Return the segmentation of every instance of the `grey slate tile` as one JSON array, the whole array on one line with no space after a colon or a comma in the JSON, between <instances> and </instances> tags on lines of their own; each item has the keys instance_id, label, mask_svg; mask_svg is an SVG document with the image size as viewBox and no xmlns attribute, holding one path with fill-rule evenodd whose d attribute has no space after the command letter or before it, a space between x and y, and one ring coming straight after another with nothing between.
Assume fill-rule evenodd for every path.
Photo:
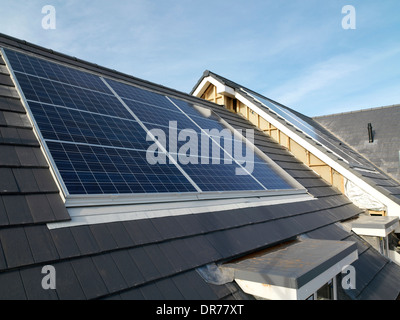
<instances>
[{"instance_id":1,"label":"grey slate tile","mask_svg":"<svg viewBox=\"0 0 400 320\"><path fill-rule=\"evenodd\" d=\"M173 266L169 261L167 257L157 244L152 244L154 245L148 245L143 247L148 256L158 271L161 277L163 277L174 274L176 271Z\"/></svg>"},{"instance_id":2,"label":"grey slate tile","mask_svg":"<svg viewBox=\"0 0 400 320\"><path fill-rule=\"evenodd\" d=\"M107 224L107 228L111 233L119 248L126 248L134 245L133 241L126 230L124 226L121 222L114 222L116 223L111 223Z\"/></svg>"},{"instance_id":3,"label":"grey slate tile","mask_svg":"<svg viewBox=\"0 0 400 320\"><path fill-rule=\"evenodd\" d=\"M20 272L23 284L28 300L59 300L58 296L55 290L51 289L45 290L42 286L42 282L43 278L48 274L46 273L42 274L42 270L43 266L39 266L26 269L22 269ZM57 285L57 270L56 272L56 287Z\"/></svg>"},{"instance_id":4,"label":"grey slate tile","mask_svg":"<svg viewBox=\"0 0 400 320\"><path fill-rule=\"evenodd\" d=\"M132 239L136 243L143 243L143 242L138 242L144 240L144 244L145 243L150 243L160 241L163 239L162 235L160 234L154 226L152 222L153 219L142 219L140 220L133 221L125 223L125 226L130 235ZM140 236L137 239L135 235ZM129 229L133 227L134 229L133 230ZM130 230L135 232L129 232ZM142 232L138 231L141 230Z\"/></svg>"},{"instance_id":5,"label":"grey slate tile","mask_svg":"<svg viewBox=\"0 0 400 320\"><path fill-rule=\"evenodd\" d=\"M120 291L124 289L128 288L128 286L116 265L111 255L106 253L106 254L97 255L92 258L93 261L109 292L112 293Z\"/></svg>"},{"instance_id":6,"label":"grey slate tile","mask_svg":"<svg viewBox=\"0 0 400 320\"><path fill-rule=\"evenodd\" d=\"M8 98L17 98L19 97L17 92L16 92L15 88L10 87L6 86L0 85L0 96Z\"/></svg>"},{"instance_id":7,"label":"grey slate tile","mask_svg":"<svg viewBox=\"0 0 400 320\"><path fill-rule=\"evenodd\" d=\"M3 166L12 167L21 165L21 163L17 154L16 149L14 146L8 145L0 145L0 167Z\"/></svg>"},{"instance_id":8,"label":"grey slate tile","mask_svg":"<svg viewBox=\"0 0 400 320\"><path fill-rule=\"evenodd\" d=\"M6 66L1 64L0 65L0 74L4 75L8 75L8 76L10 75L8 70Z\"/></svg>"},{"instance_id":9,"label":"grey slate tile","mask_svg":"<svg viewBox=\"0 0 400 320\"><path fill-rule=\"evenodd\" d=\"M26 115L24 114L14 112L2 111L5 121L7 126L14 127L28 128L32 128L29 121L28 120Z\"/></svg>"},{"instance_id":10,"label":"grey slate tile","mask_svg":"<svg viewBox=\"0 0 400 320\"><path fill-rule=\"evenodd\" d=\"M122 300L122 299L120 295L121 294L114 294L112 295L100 298L100 300L111 301L118 301Z\"/></svg>"},{"instance_id":11,"label":"grey slate tile","mask_svg":"<svg viewBox=\"0 0 400 320\"><path fill-rule=\"evenodd\" d=\"M30 210L30 212L33 218L34 222L38 223L41 222L47 222L54 221L55 219L52 208L51 207L45 194L33 194L31 195L26 195L26 200Z\"/></svg>"},{"instance_id":12,"label":"grey slate tile","mask_svg":"<svg viewBox=\"0 0 400 320\"><path fill-rule=\"evenodd\" d=\"M356 274L356 289L352 290L346 290L346 293L353 297L357 297L368 284L379 272L385 265L388 261L381 255L377 252L374 249L370 248L360 255L358 259L352 264L355 268Z\"/></svg>"},{"instance_id":13,"label":"grey slate tile","mask_svg":"<svg viewBox=\"0 0 400 320\"><path fill-rule=\"evenodd\" d=\"M18 193L19 191L18 185L13 173L12 169L8 168L0 168L0 178L1 176L0 183L0 194L7 194Z\"/></svg>"},{"instance_id":14,"label":"grey slate tile","mask_svg":"<svg viewBox=\"0 0 400 320\"><path fill-rule=\"evenodd\" d=\"M106 251L110 251L115 249L119 247L118 246L107 227L106 224L95 224L89 226L90 230L94 237L98 245L98 246L102 252Z\"/></svg>"},{"instance_id":15,"label":"grey slate tile","mask_svg":"<svg viewBox=\"0 0 400 320\"><path fill-rule=\"evenodd\" d=\"M146 282L148 282L152 280L154 280L160 277L160 273L146 252L143 247L135 247L137 248L130 249L128 252L142 274Z\"/></svg>"},{"instance_id":16,"label":"grey slate tile","mask_svg":"<svg viewBox=\"0 0 400 320\"><path fill-rule=\"evenodd\" d=\"M215 293L205 281L201 277L195 270L192 270L186 274L189 276L192 287L194 288L201 297L202 300L215 300L217 297Z\"/></svg>"},{"instance_id":17,"label":"grey slate tile","mask_svg":"<svg viewBox=\"0 0 400 320\"><path fill-rule=\"evenodd\" d=\"M118 269L127 283L128 287L136 286L145 282L145 280L138 267L127 250L120 250L111 252L111 255Z\"/></svg>"},{"instance_id":18,"label":"grey slate tile","mask_svg":"<svg viewBox=\"0 0 400 320\"><path fill-rule=\"evenodd\" d=\"M198 214L191 214L187 215L183 215L176 219L177 222L181 227L187 235L205 233L207 229L204 227L200 220L201 219Z\"/></svg>"},{"instance_id":19,"label":"grey slate tile","mask_svg":"<svg viewBox=\"0 0 400 320\"><path fill-rule=\"evenodd\" d=\"M48 168L49 166L46 159L45 158L41 149L37 147L33 147L32 149L35 156L37 162L37 166L42 167L46 167ZM17 150L17 147L16 148ZM21 159L20 160L21 162Z\"/></svg>"},{"instance_id":20,"label":"grey slate tile","mask_svg":"<svg viewBox=\"0 0 400 320\"><path fill-rule=\"evenodd\" d=\"M7 124L6 120L4 116L4 111L0 111L0 126L7 126Z\"/></svg>"},{"instance_id":21,"label":"grey slate tile","mask_svg":"<svg viewBox=\"0 0 400 320\"><path fill-rule=\"evenodd\" d=\"M339 191L333 188L329 187L309 187L308 190L312 195L318 198L322 197L326 197L335 195L339 195L340 193Z\"/></svg>"},{"instance_id":22,"label":"grey slate tile","mask_svg":"<svg viewBox=\"0 0 400 320\"><path fill-rule=\"evenodd\" d=\"M22 142L20 137L16 128L2 127L0 127L0 143L9 144L21 144Z\"/></svg>"},{"instance_id":23,"label":"grey slate tile","mask_svg":"<svg viewBox=\"0 0 400 320\"><path fill-rule=\"evenodd\" d=\"M400 290L400 272L398 266L392 262L385 265L385 266L373 280L369 283L367 288L362 292L358 298L362 300L397 300Z\"/></svg>"},{"instance_id":24,"label":"grey slate tile","mask_svg":"<svg viewBox=\"0 0 400 320\"><path fill-rule=\"evenodd\" d=\"M7 266L4 254L1 243L0 241L0 270L4 270L7 269Z\"/></svg>"},{"instance_id":25,"label":"grey slate tile","mask_svg":"<svg viewBox=\"0 0 400 320\"><path fill-rule=\"evenodd\" d=\"M240 253L239 248L241 239L236 238L229 230L220 231L211 233L205 235L209 241L220 254L221 256L225 258L234 256ZM189 252L186 253L190 254Z\"/></svg>"},{"instance_id":26,"label":"grey slate tile","mask_svg":"<svg viewBox=\"0 0 400 320\"><path fill-rule=\"evenodd\" d=\"M34 134L32 129L20 128L16 128L19 138L18 144L26 145L30 146L34 146L39 147L40 145ZM12 129L14 128L9 128Z\"/></svg>"},{"instance_id":27,"label":"grey slate tile","mask_svg":"<svg viewBox=\"0 0 400 320\"><path fill-rule=\"evenodd\" d=\"M335 208L333 208L329 209L329 213L331 213L336 219L341 220L345 220L358 215L358 214L362 213L363 210L359 209L359 208L352 204L348 205L346 205Z\"/></svg>"},{"instance_id":28,"label":"grey slate tile","mask_svg":"<svg viewBox=\"0 0 400 320\"><path fill-rule=\"evenodd\" d=\"M14 164L20 164L21 166L28 167L36 167L40 166L36 158L35 154L34 149L38 149L32 147L12 146L13 149L15 154L14 159Z\"/></svg>"},{"instance_id":29,"label":"grey slate tile","mask_svg":"<svg viewBox=\"0 0 400 320\"><path fill-rule=\"evenodd\" d=\"M180 240L176 240L178 241L177 245L182 246L183 242L186 249L190 249L186 252L185 256L192 262L193 266L197 266L209 263L209 262L219 260L221 256L213 247L208 241L204 234L199 236L191 237Z\"/></svg>"},{"instance_id":30,"label":"grey slate tile","mask_svg":"<svg viewBox=\"0 0 400 320\"><path fill-rule=\"evenodd\" d=\"M169 278L165 278L165 279L160 280L155 283L158 290L162 296L162 300L183 300L184 298L183 296L173 281Z\"/></svg>"},{"instance_id":31,"label":"grey slate tile","mask_svg":"<svg viewBox=\"0 0 400 320\"><path fill-rule=\"evenodd\" d=\"M7 290L0 290L0 300L27 300L27 296L26 296L21 277L19 271L8 272L0 273L0 288L7 288Z\"/></svg>"},{"instance_id":32,"label":"grey slate tile","mask_svg":"<svg viewBox=\"0 0 400 320\"><path fill-rule=\"evenodd\" d=\"M307 233L307 236L314 239L336 240L342 240L350 235L351 234L340 227L335 225L336 224L331 224L324 227L322 227Z\"/></svg>"},{"instance_id":33,"label":"grey slate tile","mask_svg":"<svg viewBox=\"0 0 400 320\"><path fill-rule=\"evenodd\" d=\"M58 253L62 259L80 256L80 251L71 232L69 228L62 228L58 229L54 229L50 231L52 237Z\"/></svg>"},{"instance_id":34,"label":"grey slate tile","mask_svg":"<svg viewBox=\"0 0 400 320\"><path fill-rule=\"evenodd\" d=\"M163 300L164 298L159 289L156 285L155 283L151 283L144 286L140 287L140 290L145 300Z\"/></svg>"},{"instance_id":35,"label":"grey slate tile","mask_svg":"<svg viewBox=\"0 0 400 320\"><path fill-rule=\"evenodd\" d=\"M93 235L90 230L89 226L77 226L79 227L74 227L70 228L70 230L80 251L81 255L87 255L100 252L100 249Z\"/></svg>"},{"instance_id":36,"label":"grey slate tile","mask_svg":"<svg viewBox=\"0 0 400 320\"><path fill-rule=\"evenodd\" d=\"M148 236L148 231L152 231L150 230L145 230L141 229L146 227L147 226L140 227L141 223L138 222L141 220L136 220L132 221L127 221L123 222L123 225L126 231L131 239L131 246L145 244L151 241L149 239Z\"/></svg>"},{"instance_id":37,"label":"grey slate tile","mask_svg":"<svg viewBox=\"0 0 400 320\"><path fill-rule=\"evenodd\" d=\"M70 217L68 212L59 194L46 194L47 200L48 201L51 208L54 216L57 221L63 221L70 220Z\"/></svg>"},{"instance_id":38,"label":"grey slate tile","mask_svg":"<svg viewBox=\"0 0 400 320\"><path fill-rule=\"evenodd\" d=\"M33 219L25 196L21 195L8 195L2 197L4 205L10 225L14 225L32 223Z\"/></svg>"},{"instance_id":39,"label":"grey slate tile","mask_svg":"<svg viewBox=\"0 0 400 320\"><path fill-rule=\"evenodd\" d=\"M59 299L64 300L85 300L86 298L81 286L72 266L70 261L65 261L54 264L54 267L56 271L56 291Z\"/></svg>"},{"instance_id":40,"label":"grey slate tile","mask_svg":"<svg viewBox=\"0 0 400 320\"><path fill-rule=\"evenodd\" d=\"M190 263L186 261L179 249L179 244L177 244L177 241L168 241L159 244L160 249L163 251L166 256L176 272L180 272L188 269L191 267Z\"/></svg>"},{"instance_id":41,"label":"grey slate tile","mask_svg":"<svg viewBox=\"0 0 400 320\"><path fill-rule=\"evenodd\" d=\"M201 300L203 299L192 281L191 273L189 272L185 272L187 273L182 273L175 276L171 278L171 279L186 300Z\"/></svg>"},{"instance_id":42,"label":"grey slate tile","mask_svg":"<svg viewBox=\"0 0 400 320\"><path fill-rule=\"evenodd\" d=\"M31 250L34 259L36 263L49 262L54 261L59 259L59 255L55 246L49 230L45 225L36 225L34 226L29 226L24 228Z\"/></svg>"},{"instance_id":43,"label":"grey slate tile","mask_svg":"<svg viewBox=\"0 0 400 320\"><path fill-rule=\"evenodd\" d=\"M36 180L36 182L39 188L40 192L59 192L59 190L56 184L52 175L51 174L49 169L45 169L35 168L36 169L32 169L33 174Z\"/></svg>"},{"instance_id":44,"label":"grey slate tile","mask_svg":"<svg viewBox=\"0 0 400 320\"><path fill-rule=\"evenodd\" d=\"M220 221L216 215L211 213L202 213L198 215L200 223L202 224L206 231L207 232L223 229L225 228L225 227L222 221Z\"/></svg>"},{"instance_id":45,"label":"grey slate tile","mask_svg":"<svg viewBox=\"0 0 400 320\"><path fill-rule=\"evenodd\" d=\"M12 170L17 182L20 192L25 193L36 193L40 192L40 191L35 178L33 174L33 169L27 168L29 169L23 168L14 168Z\"/></svg>"},{"instance_id":46,"label":"grey slate tile","mask_svg":"<svg viewBox=\"0 0 400 320\"><path fill-rule=\"evenodd\" d=\"M180 237L187 235L185 231L181 228L177 221L180 217L169 216L171 217L166 217L151 219L151 221L154 226L161 236L161 239L172 239Z\"/></svg>"},{"instance_id":47,"label":"grey slate tile","mask_svg":"<svg viewBox=\"0 0 400 320\"><path fill-rule=\"evenodd\" d=\"M91 256L82 258L71 260L71 264L78 279L82 289L87 299L94 299L100 297L109 293L105 284L94 263L93 262Z\"/></svg>"},{"instance_id":48,"label":"grey slate tile","mask_svg":"<svg viewBox=\"0 0 400 320\"><path fill-rule=\"evenodd\" d=\"M9 75L0 74L0 85L5 86L14 86L14 84Z\"/></svg>"},{"instance_id":49,"label":"grey slate tile","mask_svg":"<svg viewBox=\"0 0 400 320\"><path fill-rule=\"evenodd\" d=\"M136 288L120 293L120 296L122 300L145 300L145 299L140 289L141 288Z\"/></svg>"},{"instance_id":50,"label":"grey slate tile","mask_svg":"<svg viewBox=\"0 0 400 320\"><path fill-rule=\"evenodd\" d=\"M28 240L25 233L23 228L9 228L5 229L0 229L0 241L1 241L8 268L12 268L24 266L29 265L34 263L34 259L31 252Z\"/></svg>"},{"instance_id":51,"label":"grey slate tile","mask_svg":"<svg viewBox=\"0 0 400 320\"><path fill-rule=\"evenodd\" d=\"M5 226L9 225L9 223L5 207L3 201L3 196L0 196L0 226Z\"/></svg>"},{"instance_id":52,"label":"grey slate tile","mask_svg":"<svg viewBox=\"0 0 400 320\"><path fill-rule=\"evenodd\" d=\"M355 242L357 246L358 254L359 255L363 254L366 250L368 250L370 246L364 239L357 235L353 233L350 233L350 235L344 238L343 241L351 241Z\"/></svg>"},{"instance_id":53,"label":"grey slate tile","mask_svg":"<svg viewBox=\"0 0 400 320\"><path fill-rule=\"evenodd\" d=\"M18 99L11 99L3 97L0 97L0 110L10 111L15 112L24 113L26 112L20 100Z\"/></svg>"}]
</instances>

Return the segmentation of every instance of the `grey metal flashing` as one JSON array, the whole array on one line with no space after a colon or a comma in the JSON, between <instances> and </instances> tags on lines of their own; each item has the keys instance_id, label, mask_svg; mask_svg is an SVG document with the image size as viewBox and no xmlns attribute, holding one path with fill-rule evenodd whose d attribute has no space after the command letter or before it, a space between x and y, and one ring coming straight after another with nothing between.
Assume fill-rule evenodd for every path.
<instances>
[{"instance_id":1,"label":"grey metal flashing","mask_svg":"<svg viewBox=\"0 0 400 320\"><path fill-rule=\"evenodd\" d=\"M235 279L244 280L282 287L298 289L352 253L357 250L355 242L306 239L305 240L292 243L277 248L260 256L252 257L248 259L243 258L238 262L229 263L224 265L224 268L230 268L234 269Z\"/></svg>"},{"instance_id":2,"label":"grey metal flashing","mask_svg":"<svg viewBox=\"0 0 400 320\"><path fill-rule=\"evenodd\" d=\"M361 228L382 229L387 229L394 225L399 223L399 218L397 217L383 216L361 216L353 222L351 224L353 229L354 228Z\"/></svg>"}]
</instances>

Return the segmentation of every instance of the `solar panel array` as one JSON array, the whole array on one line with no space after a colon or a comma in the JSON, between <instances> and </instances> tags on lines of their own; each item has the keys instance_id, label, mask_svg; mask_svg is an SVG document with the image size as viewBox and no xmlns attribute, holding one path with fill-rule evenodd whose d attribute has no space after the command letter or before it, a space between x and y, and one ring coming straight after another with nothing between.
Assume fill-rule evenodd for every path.
<instances>
[{"instance_id":1,"label":"solar panel array","mask_svg":"<svg viewBox=\"0 0 400 320\"><path fill-rule=\"evenodd\" d=\"M36 128L40 133L66 189L66 193L71 195L84 194L130 194L182 192L245 191L253 190L292 189L293 187L266 162L255 154L251 164L253 169L245 175L236 175L238 167L243 170L250 163L240 163L235 158L231 149L206 129L226 130L217 120L206 117L189 102L167 96L128 84L109 79L87 72L8 49L4 49L8 61L32 114ZM179 159L188 155L179 153L180 148L188 142L186 138L177 142L176 150L158 150L158 156L163 156L167 159L166 163L149 163L147 158L149 147L160 144L160 140L151 139L152 129L161 129L165 134L166 141L169 141L171 124L177 124L176 132L195 132L198 138L196 143L200 157L198 163L180 163ZM236 140L237 145L241 144L244 149L244 142Z\"/></svg>"}]
</instances>

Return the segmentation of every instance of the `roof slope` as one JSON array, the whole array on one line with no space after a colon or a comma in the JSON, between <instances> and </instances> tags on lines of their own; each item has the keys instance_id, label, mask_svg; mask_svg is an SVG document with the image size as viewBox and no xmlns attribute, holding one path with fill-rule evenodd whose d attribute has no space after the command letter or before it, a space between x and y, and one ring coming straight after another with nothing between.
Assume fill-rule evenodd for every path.
<instances>
[{"instance_id":1,"label":"roof slope","mask_svg":"<svg viewBox=\"0 0 400 320\"><path fill-rule=\"evenodd\" d=\"M2 35L0 39L0 46L15 47L103 73L163 92L201 103L212 109L235 128L255 128L255 144L314 195L316 200L293 203L184 215L49 229L46 223L70 219L40 149L17 93L4 67L0 95L1 121L0 168L5 171L2 180L0 211L0 299L236 299L249 298L233 283L218 286L206 283L195 269L210 263L227 261L304 234L317 239L352 240L357 242L359 249L359 258L357 262L357 290L346 293L352 298L379 298L396 299L400 289L399 268L379 254L357 236L342 229L336 223L360 215L361 210L275 142L238 115L233 114L219 106L109 70L46 50ZM40 272L45 265L55 266L57 283L55 290L43 290L40 284L44 275ZM390 278L390 286L386 285Z\"/></svg>"},{"instance_id":2,"label":"roof slope","mask_svg":"<svg viewBox=\"0 0 400 320\"><path fill-rule=\"evenodd\" d=\"M400 129L399 125L400 119L400 105L391 106L329 115L317 117L313 118L316 121L371 161L378 167L400 182L400 166L399 162L400 142ZM373 133L373 142L369 143L368 126L371 122Z\"/></svg>"}]
</instances>

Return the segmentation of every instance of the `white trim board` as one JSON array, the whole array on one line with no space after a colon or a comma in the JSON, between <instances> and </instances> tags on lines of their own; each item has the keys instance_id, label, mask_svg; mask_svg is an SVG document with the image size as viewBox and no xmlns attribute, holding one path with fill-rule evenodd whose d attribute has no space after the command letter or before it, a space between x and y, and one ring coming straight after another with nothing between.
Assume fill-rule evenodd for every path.
<instances>
[{"instance_id":1,"label":"white trim board","mask_svg":"<svg viewBox=\"0 0 400 320\"><path fill-rule=\"evenodd\" d=\"M270 206L285 203L302 202L316 199L307 194L297 194L299 195L281 196L274 196L254 198L221 199L209 200L166 203L104 206L82 207L67 208L71 217L71 221L55 223L47 223L48 229L54 229L84 225L107 223L122 221L128 221L144 219L195 214L199 214L209 212L214 212L244 208L266 206Z\"/></svg>"}]
</instances>

